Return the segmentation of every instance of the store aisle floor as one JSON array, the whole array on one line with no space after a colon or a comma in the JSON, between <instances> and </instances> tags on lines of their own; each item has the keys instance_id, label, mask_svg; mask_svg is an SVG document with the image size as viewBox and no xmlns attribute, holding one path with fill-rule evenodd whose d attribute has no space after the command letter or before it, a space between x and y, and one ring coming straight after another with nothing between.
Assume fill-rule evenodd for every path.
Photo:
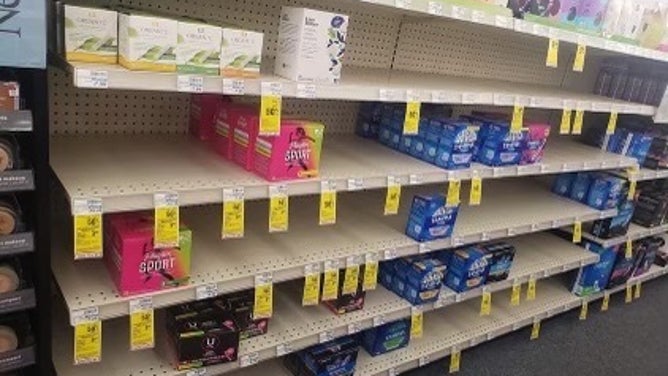
<instances>
[{"instance_id":1,"label":"store aisle floor","mask_svg":"<svg viewBox=\"0 0 668 376\"><path fill-rule=\"evenodd\" d=\"M612 295L608 312L600 312L601 299L589 305L589 318L585 321L578 321L579 309L543 322L540 337L537 341L529 341L530 328L526 328L493 341L462 352L461 370L456 376L559 376L568 375L591 376L664 376L668 374L668 277L661 277L657 280L642 285L642 297L630 304L624 304L624 292ZM447 373L449 358L447 358L406 374L412 376L441 376Z\"/></svg>"}]
</instances>

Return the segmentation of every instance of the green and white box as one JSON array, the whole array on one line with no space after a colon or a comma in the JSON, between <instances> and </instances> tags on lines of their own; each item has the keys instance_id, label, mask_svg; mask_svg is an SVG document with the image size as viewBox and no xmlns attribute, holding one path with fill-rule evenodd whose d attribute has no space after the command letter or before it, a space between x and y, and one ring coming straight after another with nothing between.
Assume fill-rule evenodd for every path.
<instances>
[{"instance_id":1,"label":"green and white box","mask_svg":"<svg viewBox=\"0 0 668 376\"><path fill-rule=\"evenodd\" d=\"M233 27L223 27L222 32L222 45L220 59L220 74L225 77L233 77L256 78L260 76L260 72L263 44L263 33L238 29Z\"/></svg>"},{"instance_id":2,"label":"green and white box","mask_svg":"<svg viewBox=\"0 0 668 376\"><path fill-rule=\"evenodd\" d=\"M175 20L147 15L142 13L122 12L119 16L119 63L126 68L133 70L141 70L171 72L176 71L176 58L175 51L177 43L178 22Z\"/></svg>"},{"instance_id":3,"label":"green and white box","mask_svg":"<svg viewBox=\"0 0 668 376\"><path fill-rule=\"evenodd\" d=\"M117 27L117 11L69 5L64 5L63 14L65 50L65 56L68 61L78 61L116 64L118 52Z\"/></svg>"},{"instance_id":4,"label":"green and white box","mask_svg":"<svg viewBox=\"0 0 668 376\"><path fill-rule=\"evenodd\" d=\"M176 50L176 58L177 72L190 74L219 75L220 56L222 37L222 30L220 27L201 23L196 23L184 21L178 21L178 38Z\"/></svg>"}]
</instances>

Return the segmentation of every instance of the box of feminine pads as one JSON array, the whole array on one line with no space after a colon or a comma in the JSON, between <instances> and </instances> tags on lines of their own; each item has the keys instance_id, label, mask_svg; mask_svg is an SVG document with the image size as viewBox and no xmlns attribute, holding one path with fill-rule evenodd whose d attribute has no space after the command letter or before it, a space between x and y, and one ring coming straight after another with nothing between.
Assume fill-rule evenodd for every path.
<instances>
[{"instance_id":1,"label":"box of feminine pads","mask_svg":"<svg viewBox=\"0 0 668 376\"><path fill-rule=\"evenodd\" d=\"M255 144L254 171L261 176L270 181L289 180L317 177L319 173L321 152L324 132L324 125L316 122L300 120L287 120L282 120L280 134L276 136L258 136Z\"/></svg>"}]
</instances>

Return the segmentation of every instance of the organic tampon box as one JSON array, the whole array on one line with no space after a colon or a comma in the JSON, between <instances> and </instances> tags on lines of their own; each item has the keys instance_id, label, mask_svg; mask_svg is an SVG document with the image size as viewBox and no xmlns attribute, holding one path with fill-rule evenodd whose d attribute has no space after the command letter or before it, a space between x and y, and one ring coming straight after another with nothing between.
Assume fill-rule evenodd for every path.
<instances>
[{"instance_id":1,"label":"organic tampon box","mask_svg":"<svg viewBox=\"0 0 668 376\"><path fill-rule=\"evenodd\" d=\"M222 45L220 51L220 74L225 77L233 77L256 78L260 76L260 71L264 34L259 32L243 30L229 27L222 27Z\"/></svg>"},{"instance_id":2,"label":"organic tampon box","mask_svg":"<svg viewBox=\"0 0 668 376\"><path fill-rule=\"evenodd\" d=\"M139 13L129 13L119 13L118 21L119 53L119 63L130 70L142 70L172 72L176 70L176 60L175 51L177 44L178 21L174 20L146 15Z\"/></svg>"},{"instance_id":3,"label":"organic tampon box","mask_svg":"<svg viewBox=\"0 0 668 376\"><path fill-rule=\"evenodd\" d=\"M218 75L220 60L220 47L222 39L222 31L220 27L201 23L179 21L176 51L176 63L177 71L181 73L191 74Z\"/></svg>"},{"instance_id":4,"label":"organic tampon box","mask_svg":"<svg viewBox=\"0 0 668 376\"><path fill-rule=\"evenodd\" d=\"M64 5L64 30L65 52L67 61L74 61L93 62L115 64L117 60L118 51L117 28L117 12L103 9Z\"/></svg>"},{"instance_id":5,"label":"organic tampon box","mask_svg":"<svg viewBox=\"0 0 668 376\"><path fill-rule=\"evenodd\" d=\"M283 7L280 20L275 70L276 74L292 80L319 83L336 83L340 80L342 59L345 51L348 22L348 16L344 15L302 8Z\"/></svg>"}]
</instances>

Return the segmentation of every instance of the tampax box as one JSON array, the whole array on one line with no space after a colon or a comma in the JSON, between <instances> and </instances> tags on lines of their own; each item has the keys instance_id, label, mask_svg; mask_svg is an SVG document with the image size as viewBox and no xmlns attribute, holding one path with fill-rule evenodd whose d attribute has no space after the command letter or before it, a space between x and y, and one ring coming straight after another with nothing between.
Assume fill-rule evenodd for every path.
<instances>
[{"instance_id":1,"label":"tampax box","mask_svg":"<svg viewBox=\"0 0 668 376\"><path fill-rule=\"evenodd\" d=\"M63 5L64 39L65 56L68 61L77 61L103 63L116 64L118 55L117 24L117 12L112 10L67 5Z\"/></svg>"},{"instance_id":2,"label":"tampax box","mask_svg":"<svg viewBox=\"0 0 668 376\"><path fill-rule=\"evenodd\" d=\"M178 73L207 75L219 75L220 55L222 39L222 32L221 28L217 26L183 20L178 20L178 30L177 43L175 51L176 61L176 69Z\"/></svg>"},{"instance_id":3,"label":"tampax box","mask_svg":"<svg viewBox=\"0 0 668 376\"><path fill-rule=\"evenodd\" d=\"M626 195L622 195L625 189L626 181L627 180L610 175L602 174L596 174L592 177L590 186L587 195L586 204L594 208L601 210L612 209L617 207L621 199L626 199Z\"/></svg>"},{"instance_id":4,"label":"tampax box","mask_svg":"<svg viewBox=\"0 0 668 376\"><path fill-rule=\"evenodd\" d=\"M435 164L446 169L460 169L469 167L473 159L473 155L478 135L479 127L465 122L458 122L446 122L443 126L443 132L439 141L439 147L435 161Z\"/></svg>"},{"instance_id":5,"label":"tampax box","mask_svg":"<svg viewBox=\"0 0 668 376\"><path fill-rule=\"evenodd\" d=\"M142 70L172 72L176 70L176 60L175 51L177 44L177 39L178 22L175 20L152 16L141 13L135 13L131 11L119 12L118 25L119 63L126 68L133 70Z\"/></svg>"},{"instance_id":6,"label":"tampax box","mask_svg":"<svg viewBox=\"0 0 668 376\"><path fill-rule=\"evenodd\" d=\"M341 75L342 60L346 46L348 22L348 16L311 9L290 7L283 7L280 18L278 41L274 72L278 75L292 80L319 83L338 83Z\"/></svg>"},{"instance_id":7,"label":"tampax box","mask_svg":"<svg viewBox=\"0 0 668 376\"><path fill-rule=\"evenodd\" d=\"M316 122L284 119L281 123L280 134L276 136L258 136L255 145L255 154L254 158L255 172L266 179L271 181L300 179L316 177L319 175L320 160L324 131L324 125Z\"/></svg>"},{"instance_id":8,"label":"tampax box","mask_svg":"<svg viewBox=\"0 0 668 376\"><path fill-rule=\"evenodd\" d=\"M515 252L515 247L510 244L503 242L495 242L497 243L484 244L480 249L489 256L489 271L485 282L488 283L502 281L508 278L513 263Z\"/></svg>"},{"instance_id":9,"label":"tampax box","mask_svg":"<svg viewBox=\"0 0 668 376\"><path fill-rule=\"evenodd\" d=\"M222 27L222 45L220 51L220 64L219 68L220 74L225 77L233 77L256 78L260 76L260 72L264 34L259 32L238 29L233 27Z\"/></svg>"},{"instance_id":10,"label":"tampax box","mask_svg":"<svg viewBox=\"0 0 668 376\"><path fill-rule=\"evenodd\" d=\"M406 228L406 235L420 242L433 240L448 237L452 234L457 216L459 205L451 206L446 206L446 198L442 195L416 195L413 200Z\"/></svg>"},{"instance_id":11,"label":"tampax box","mask_svg":"<svg viewBox=\"0 0 668 376\"><path fill-rule=\"evenodd\" d=\"M544 154L544 150L550 131L550 125L546 124L533 123L525 124L526 134L525 146L522 153L520 164L532 164L541 162Z\"/></svg>"},{"instance_id":12,"label":"tampax box","mask_svg":"<svg viewBox=\"0 0 668 376\"><path fill-rule=\"evenodd\" d=\"M222 96L211 94L194 94L191 96L190 115L190 133L197 137L199 139L205 141L211 139L214 131L214 124L215 118L222 100Z\"/></svg>"},{"instance_id":13,"label":"tampax box","mask_svg":"<svg viewBox=\"0 0 668 376\"><path fill-rule=\"evenodd\" d=\"M446 276L445 285L457 292L462 292L484 285L488 275L490 264L490 256L475 246L457 250L452 253L448 266L448 270Z\"/></svg>"},{"instance_id":14,"label":"tampax box","mask_svg":"<svg viewBox=\"0 0 668 376\"><path fill-rule=\"evenodd\" d=\"M446 266L440 260L433 258L426 258L421 260L416 260L410 263L406 272L406 285L404 291L404 298L408 300L411 304L418 305L434 301L438 298L440 288L446 272Z\"/></svg>"},{"instance_id":15,"label":"tampax box","mask_svg":"<svg viewBox=\"0 0 668 376\"><path fill-rule=\"evenodd\" d=\"M517 165L521 160L522 154L525 147L526 133L525 131L515 133L511 132L509 123L493 123L484 125L485 133L485 138L482 143L477 155L477 161L486 165L493 166L498 166Z\"/></svg>"},{"instance_id":16,"label":"tampax box","mask_svg":"<svg viewBox=\"0 0 668 376\"><path fill-rule=\"evenodd\" d=\"M192 233L184 224L180 224L179 247L154 248L154 219L151 214L139 212L129 213L112 214L105 218L105 244L104 259L113 281L122 296L144 293L184 285L189 282L192 242Z\"/></svg>"},{"instance_id":17,"label":"tampax box","mask_svg":"<svg viewBox=\"0 0 668 376\"><path fill-rule=\"evenodd\" d=\"M231 129L233 136L233 140L232 157L235 162L247 170L253 171L255 153L254 152L259 130L259 111L256 107L236 104L230 104L230 119Z\"/></svg>"}]
</instances>

